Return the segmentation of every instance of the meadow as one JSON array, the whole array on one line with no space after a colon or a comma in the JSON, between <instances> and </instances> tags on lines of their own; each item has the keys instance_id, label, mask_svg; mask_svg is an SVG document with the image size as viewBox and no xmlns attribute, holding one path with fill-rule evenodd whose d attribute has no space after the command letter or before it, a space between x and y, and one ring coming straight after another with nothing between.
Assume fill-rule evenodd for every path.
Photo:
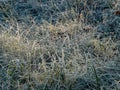
<instances>
[{"instance_id":1,"label":"meadow","mask_svg":"<svg viewBox=\"0 0 120 90\"><path fill-rule=\"evenodd\" d=\"M0 0L0 90L120 90L120 0Z\"/></svg>"}]
</instances>

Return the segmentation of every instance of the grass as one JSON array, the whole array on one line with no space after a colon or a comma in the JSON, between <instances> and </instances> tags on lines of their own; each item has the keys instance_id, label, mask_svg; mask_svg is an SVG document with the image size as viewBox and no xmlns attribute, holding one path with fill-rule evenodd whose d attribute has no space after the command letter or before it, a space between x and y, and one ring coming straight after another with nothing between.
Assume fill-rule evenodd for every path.
<instances>
[{"instance_id":1,"label":"grass","mask_svg":"<svg viewBox=\"0 0 120 90\"><path fill-rule=\"evenodd\" d=\"M116 11L119 11L119 0L94 0L96 1L90 0L64 0L60 1L58 0L54 1L54 0L43 1L37 0L34 3L33 0L27 1L22 0L20 1L16 0L16 1L9 0L7 1L0 1L0 89L3 90L119 90L120 72L120 54L120 42L119 38L120 34L119 32L120 28L119 26L120 20L119 14L116 14Z\"/></svg>"}]
</instances>

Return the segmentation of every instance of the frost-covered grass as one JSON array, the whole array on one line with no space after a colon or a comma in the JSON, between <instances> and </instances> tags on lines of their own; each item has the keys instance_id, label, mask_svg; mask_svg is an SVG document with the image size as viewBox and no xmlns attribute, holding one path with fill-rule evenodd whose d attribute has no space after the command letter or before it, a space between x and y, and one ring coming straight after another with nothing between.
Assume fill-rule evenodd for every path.
<instances>
[{"instance_id":1,"label":"frost-covered grass","mask_svg":"<svg viewBox=\"0 0 120 90\"><path fill-rule=\"evenodd\" d=\"M120 9L120 4L119 0L72 0L17 0L13 1L9 0L4 2L0 0L0 90L119 90L120 88L120 31L120 14L118 13Z\"/></svg>"}]
</instances>

